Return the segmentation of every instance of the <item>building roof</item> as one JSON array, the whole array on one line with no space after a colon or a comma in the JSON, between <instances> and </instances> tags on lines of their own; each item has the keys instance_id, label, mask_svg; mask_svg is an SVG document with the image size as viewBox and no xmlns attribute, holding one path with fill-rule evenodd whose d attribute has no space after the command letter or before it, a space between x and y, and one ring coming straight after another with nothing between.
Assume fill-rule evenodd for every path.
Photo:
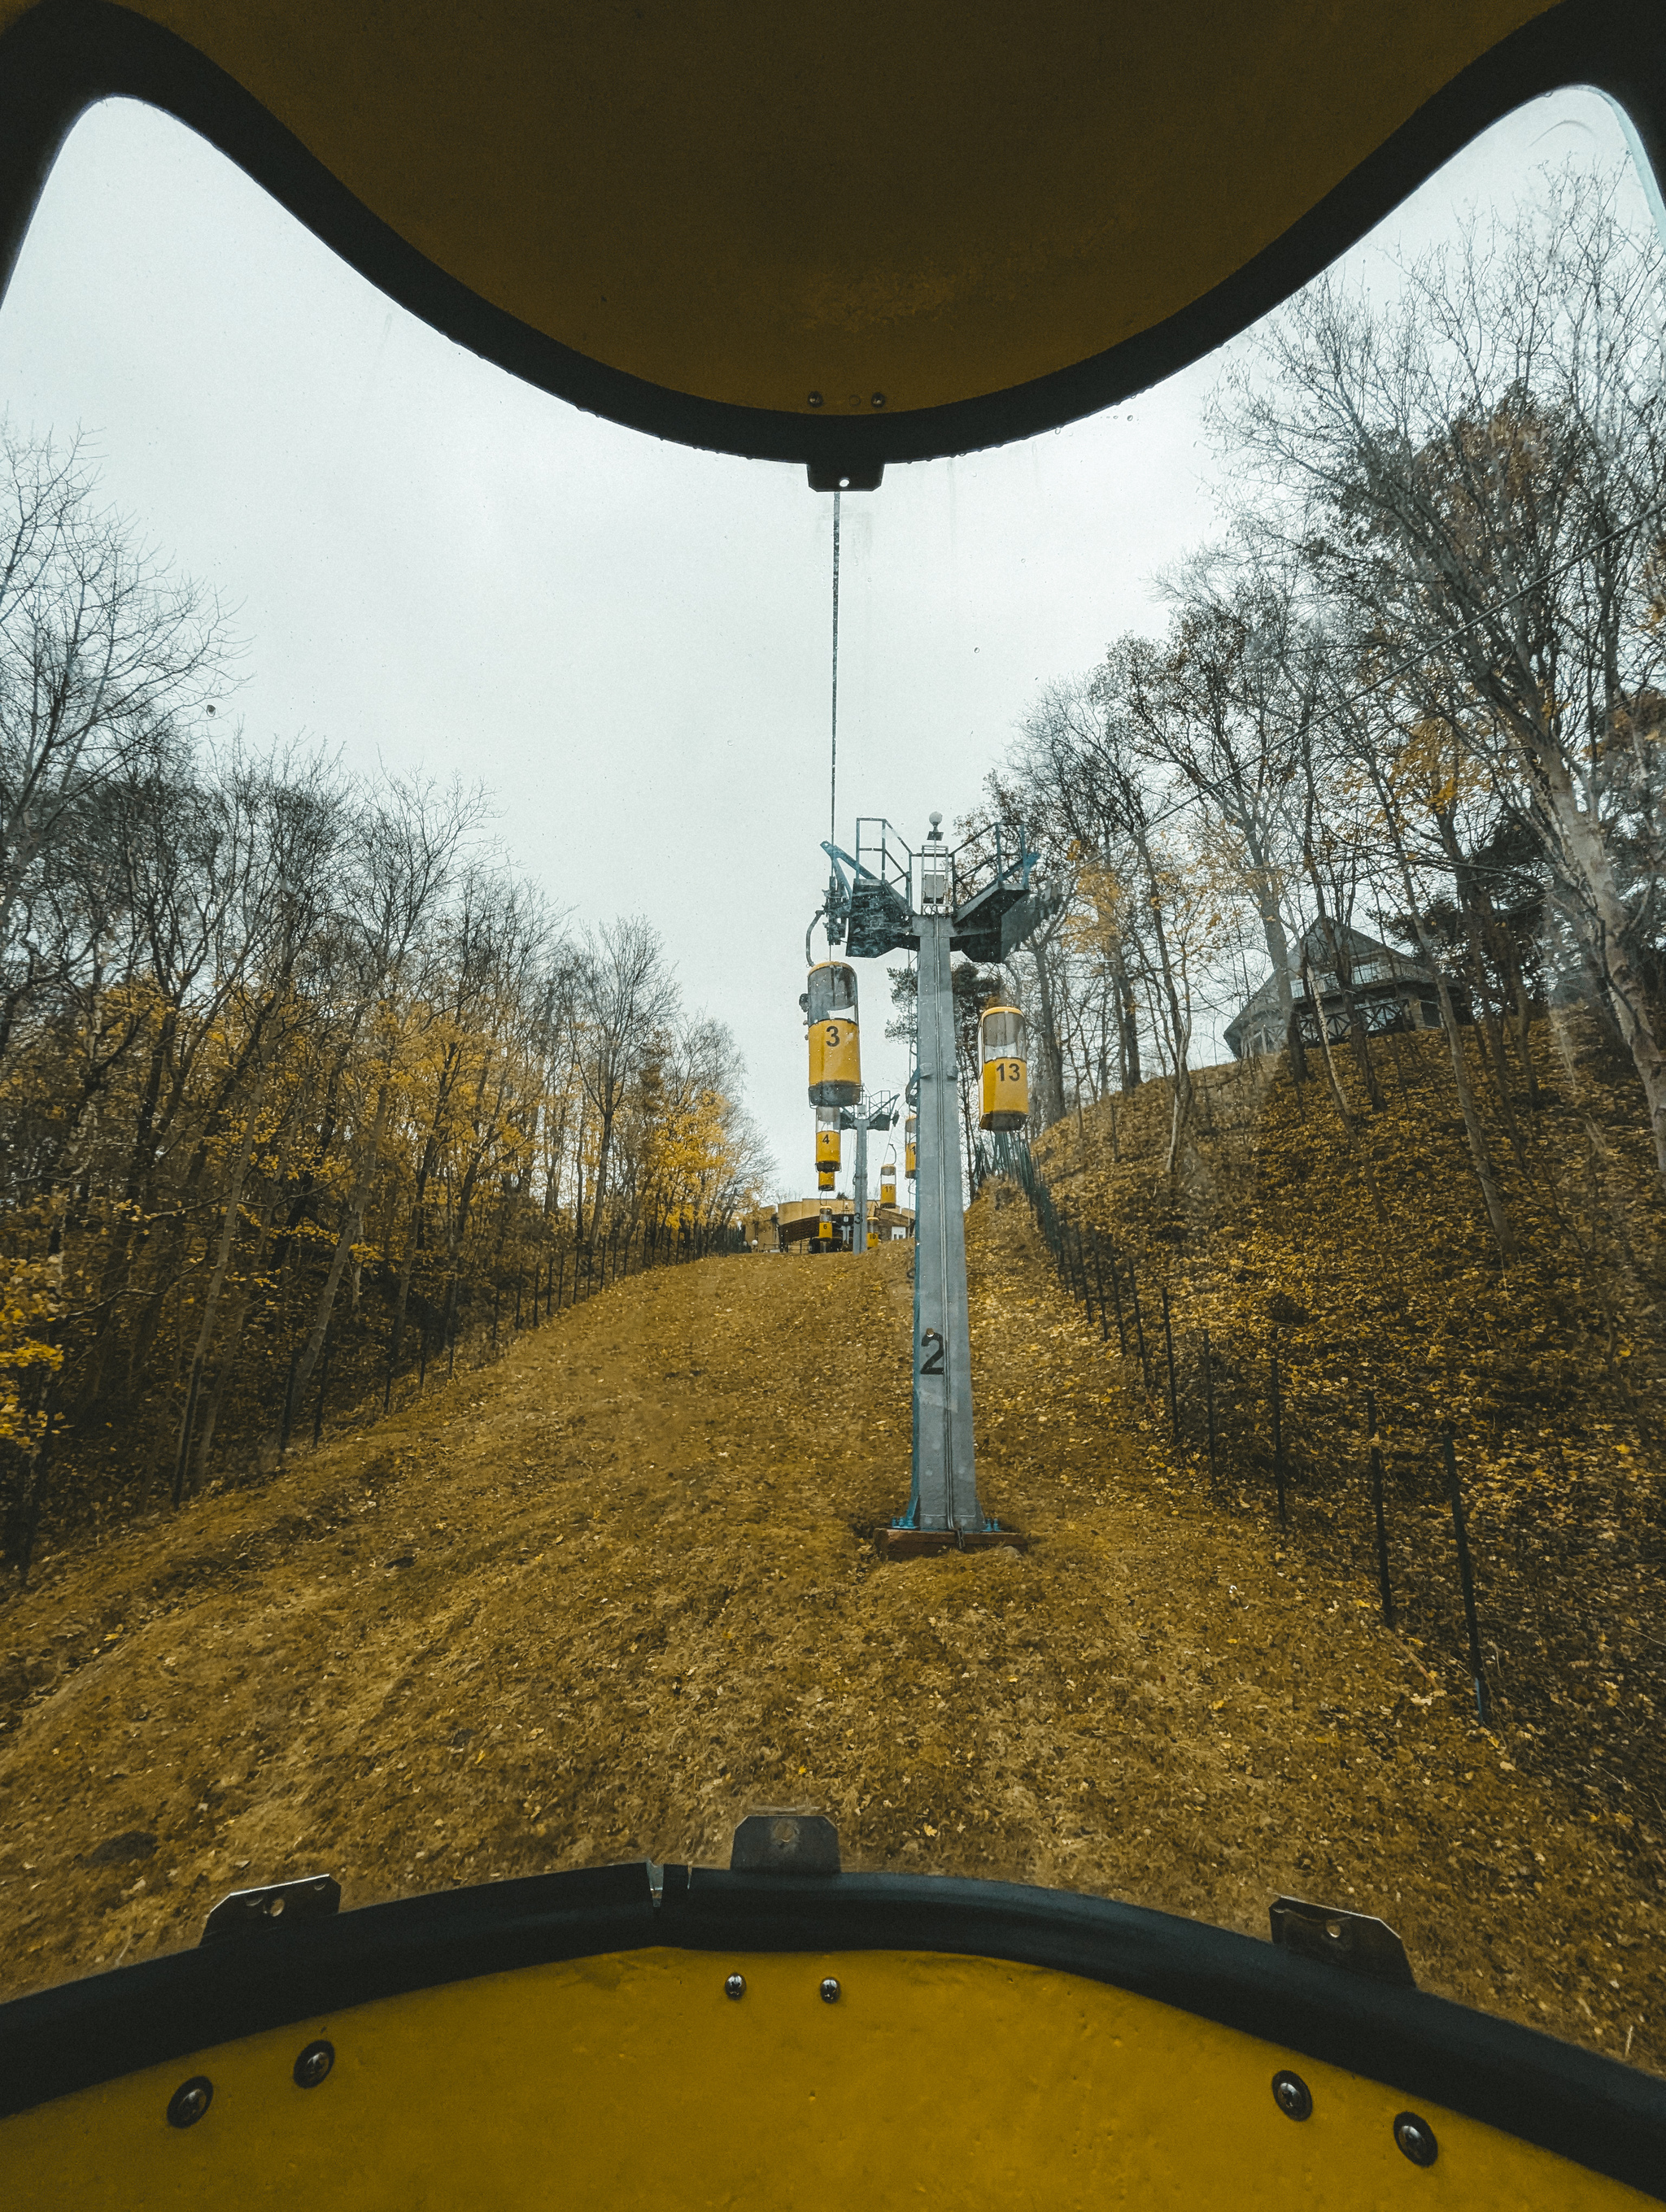
<instances>
[{"instance_id":1,"label":"building roof","mask_svg":"<svg viewBox=\"0 0 1666 2212\"><path fill-rule=\"evenodd\" d=\"M1345 925L1337 930L1347 950L1353 988L1356 994L1379 993L1386 987L1406 983L1431 986L1433 975L1426 962L1397 951L1365 933ZM1305 995L1300 973L1304 951L1316 983L1322 1005L1341 997L1340 988L1333 968L1329 933L1316 921L1292 950L1292 987L1298 1000ZM1237 1055L1244 1036L1259 1018L1277 1012L1279 999L1276 975L1268 973L1222 1033L1229 1048Z\"/></svg>"}]
</instances>

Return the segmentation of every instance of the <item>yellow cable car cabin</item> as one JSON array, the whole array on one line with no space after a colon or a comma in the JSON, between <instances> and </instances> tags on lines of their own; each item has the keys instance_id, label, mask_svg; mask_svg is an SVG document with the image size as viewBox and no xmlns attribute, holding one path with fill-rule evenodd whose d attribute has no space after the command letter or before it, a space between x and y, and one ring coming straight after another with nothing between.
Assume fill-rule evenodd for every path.
<instances>
[{"instance_id":1,"label":"yellow cable car cabin","mask_svg":"<svg viewBox=\"0 0 1666 2212\"><path fill-rule=\"evenodd\" d=\"M819 1109L836 1109L856 1105L861 1088L855 970L846 963L828 961L811 968L806 1000L809 1039L809 1103Z\"/></svg>"},{"instance_id":2,"label":"yellow cable car cabin","mask_svg":"<svg viewBox=\"0 0 1666 2212\"><path fill-rule=\"evenodd\" d=\"M698 2212L708 2205L952 2206L959 2212L1180 2207L1195 2212L1640 2212L1666 2188L1666 2087L1644 2071L1418 1990L1399 1940L1378 1920L1277 1900L1271 1943L1105 1897L926 1874L844 1873L830 1821L773 1812L742 1821L727 1868L635 1861L445 1890L338 1912L339 1887L323 1875L230 1894L212 1909L201 1943L0 2005L0 2197L17 2211L368 2212L428 2205L471 2212Z\"/></svg>"},{"instance_id":3,"label":"yellow cable car cabin","mask_svg":"<svg viewBox=\"0 0 1666 2212\"><path fill-rule=\"evenodd\" d=\"M887 1158L881 1164L879 1180L879 1195L881 1206L894 1207L897 1203L897 1166L894 1158Z\"/></svg>"},{"instance_id":4,"label":"yellow cable car cabin","mask_svg":"<svg viewBox=\"0 0 1666 2212\"><path fill-rule=\"evenodd\" d=\"M980 1034L982 1067L981 1128L989 1132L1014 1132L1025 1127L1028 1108L1026 1023L1019 1009L1003 1006L987 1008L981 1019Z\"/></svg>"},{"instance_id":5,"label":"yellow cable car cabin","mask_svg":"<svg viewBox=\"0 0 1666 2212\"><path fill-rule=\"evenodd\" d=\"M916 1178L916 1135L917 1116L911 1113L906 1118L904 1157L905 1172L910 1182Z\"/></svg>"},{"instance_id":6,"label":"yellow cable car cabin","mask_svg":"<svg viewBox=\"0 0 1666 2212\"><path fill-rule=\"evenodd\" d=\"M818 1192L827 1193L834 1191L842 1158L842 1140L840 1127L840 1109L836 1107L818 1107L817 1110L816 1158Z\"/></svg>"}]
</instances>

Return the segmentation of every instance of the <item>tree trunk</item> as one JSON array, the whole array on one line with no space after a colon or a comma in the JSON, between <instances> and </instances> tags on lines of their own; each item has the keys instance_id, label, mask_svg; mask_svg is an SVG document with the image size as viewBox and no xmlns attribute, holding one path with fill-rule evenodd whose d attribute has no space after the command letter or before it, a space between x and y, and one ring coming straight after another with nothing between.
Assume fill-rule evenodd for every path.
<instances>
[{"instance_id":1,"label":"tree trunk","mask_svg":"<svg viewBox=\"0 0 1666 2212\"><path fill-rule=\"evenodd\" d=\"M1410 918L1422 959L1434 978L1443 1029L1447 1039L1473 1169L1481 1191L1490 1227L1501 1257L1507 1264L1517 1255L1517 1242L1489 1155L1470 1088L1459 1027L1445 976L1426 935L1410 867L1380 775L1372 775L1383 805Z\"/></svg>"},{"instance_id":2,"label":"tree trunk","mask_svg":"<svg viewBox=\"0 0 1666 2212\"><path fill-rule=\"evenodd\" d=\"M198 1384L207 1360L238 1223L241 1194L253 1146L264 1084L264 1067L257 1072L252 1094L246 1109L245 1128L230 1179L210 1282L204 1292L185 1409L183 1415L178 1448L175 1480L176 1492L183 1489L190 1447L190 1429L195 1412Z\"/></svg>"},{"instance_id":3,"label":"tree trunk","mask_svg":"<svg viewBox=\"0 0 1666 2212\"><path fill-rule=\"evenodd\" d=\"M1579 807L1564 773L1546 779L1561 844L1576 865L1578 887L1585 896L1573 908L1574 930L1584 941L1602 978L1612 1012L1641 1082L1649 1117L1657 1175L1666 1182L1666 1060L1644 980L1625 944L1629 920L1614 884L1611 868L1598 831Z\"/></svg>"},{"instance_id":4,"label":"tree trunk","mask_svg":"<svg viewBox=\"0 0 1666 2212\"><path fill-rule=\"evenodd\" d=\"M1487 981L1486 948L1474 874L1460 846L1450 809L1437 806L1434 814L1442 847L1452 872L1463 929L1469 970L1487 1054L1491 1061L1503 1125L1515 1158L1524 1174L1530 1172L1523 1136L1514 1111L1502 1030Z\"/></svg>"},{"instance_id":5,"label":"tree trunk","mask_svg":"<svg viewBox=\"0 0 1666 2212\"><path fill-rule=\"evenodd\" d=\"M328 1329L342 1276L354 1244L360 1239L364 1213L378 1169L392 1086L391 1077L385 1075L380 1084L371 1129L343 1218L326 1280L317 1302L312 1327L295 1370L294 1389L296 1395L303 1392L313 1373Z\"/></svg>"},{"instance_id":6,"label":"tree trunk","mask_svg":"<svg viewBox=\"0 0 1666 2212\"><path fill-rule=\"evenodd\" d=\"M1286 1052L1292 1083L1298 1087L1306 1080L1308 1073L1304 1043L1301 1033L1301 1006L1299 1001L1293 1001L1286 1025Z\"/></svg>"},{"instance_id":7,"label":"tree trunk","mask_svg":"<svg viewBox=\"0 0 1666 2212\"><path fill-rule=\"evenodd\" d=\"M1332 1052L1322 994L1316 989L1309 952L1304 944L1302 958L1302 977L1309 1000L1314 1009L1318 1036L1331 1094L1350 1148L1353 1146L1356 1133L1355 1120L1339 1078Z\"/></svg>"}]
</instances>

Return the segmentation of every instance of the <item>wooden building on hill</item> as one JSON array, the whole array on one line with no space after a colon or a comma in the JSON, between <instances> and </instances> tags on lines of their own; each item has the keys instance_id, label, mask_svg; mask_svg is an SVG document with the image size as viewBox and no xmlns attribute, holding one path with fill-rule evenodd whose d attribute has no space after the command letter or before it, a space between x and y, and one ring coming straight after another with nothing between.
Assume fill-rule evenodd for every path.
<instances>
[{"instance_id":1,"label":"wooden building on hill","mask_svg":"<svg viewBox=\"0 0 1666 2212\"><path fill-rule=\"evenodd\" d=\"M1348 962L1353 1002L1367 1033L1438 1027L1440 1021L1434 979L1426 962L1396 951L1362 932L1348 927L1339 932ZM1321 1018L1332 1042L1347 1035L1347 1015L1327 931L1315 924L1292 953L1292 987L1304 1042L1317 1048ZM1223 1033L1235 1060L1282 1050L1286 1043L1276 977L1270 975L1250 998ZM1317 1004L1310 997L1301 970L1304 946L1315 985Z\"/></svg>"}]
</instances>

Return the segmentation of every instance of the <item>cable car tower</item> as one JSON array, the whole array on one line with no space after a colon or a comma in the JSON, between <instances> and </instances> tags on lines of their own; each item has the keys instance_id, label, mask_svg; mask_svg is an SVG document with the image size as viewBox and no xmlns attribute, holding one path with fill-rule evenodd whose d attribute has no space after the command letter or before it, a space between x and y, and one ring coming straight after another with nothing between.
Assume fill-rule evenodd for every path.
<instances>
[{"instance_id":1,"label":"cable car tower","mask_svg":"<svg viewBox=\"0 0 1666 2212\"><path fill-rule=\"evenodd\" d=\"M924 846L915 853L883 818L859 819L854 858L830 841L823 845L833 868L824 914L830 945L842 940L850 958L873 958L901 948L917 953L917 1066L915 1079L915 1192L912 1480L909 1504L885 1535L885 1548L897 1554L1012 1540L981 1511L976 1488L970 1373L970 1328L958 1121L958 1092L951 957L955 951L990 965L1007 960L1042 919L1043 907L1030 882L1037 857L1021 835L998 827L951 849L933 811Z\"/></svg>"}]
</instances>

